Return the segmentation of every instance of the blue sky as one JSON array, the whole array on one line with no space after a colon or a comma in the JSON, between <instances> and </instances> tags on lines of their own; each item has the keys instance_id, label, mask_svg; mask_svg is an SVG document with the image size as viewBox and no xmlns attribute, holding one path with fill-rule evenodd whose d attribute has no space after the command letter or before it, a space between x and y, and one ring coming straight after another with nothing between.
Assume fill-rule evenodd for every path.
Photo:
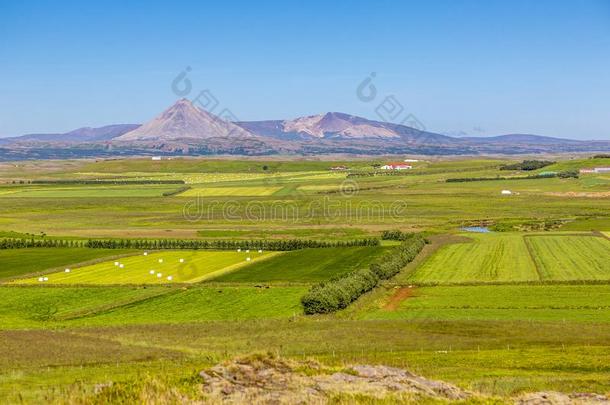
<instances>
[{"instance_id":1,"label":"blue sky","mask_svg":"<svg viewBox=\"0 0 610 405\"><path fill-rule=\"evenodd\" d=\"M431 131L475 136L508 133L528 133L585 139L610 139L610 0L568 1L358 1L206 2L106 1L102 2L28 1L11 2L0 0L0 136L45 132L61 132L84 126L99 126L114 123L139 123L151 118L179 98L171 90L172 80L189 65L192 90L188 98L207 88L219 101L218 109L227 108L240 120L280 119L337 110L376 119L375 107L387 96L392 96ZM367 103L356 97L356 88L372 72L377 73L373 82L379 96Z\"/></svg>"}]
</instances>

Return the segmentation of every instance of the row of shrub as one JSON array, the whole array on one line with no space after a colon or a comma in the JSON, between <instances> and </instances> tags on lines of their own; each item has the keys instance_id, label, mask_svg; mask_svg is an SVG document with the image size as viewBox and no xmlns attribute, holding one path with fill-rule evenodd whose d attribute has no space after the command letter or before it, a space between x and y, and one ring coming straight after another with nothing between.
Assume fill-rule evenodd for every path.
<instances>
[{"instance_id":1,"label":"row of shrub","mask_svg":"<svg viewBox=\"0 0 610 405\"><path fill-rule=\"evenodd\" d=\"M57 180L32 180L29 184L83 184L88 185L94 184L124 185L136 185L159 184L185 184L185 180L140 180L118 179L59 179Z\"/></svg>"},{"instance_id":2,"label":"row of shrub","mask_svg":"<svg viewBox=\"0 0 610 405\"><path fill-rule=\"evenodd\" d=\"M192 188L189 186L185 186L171 191L165 192L162 194L165 198L166 197L177 195L182 193Z\"/></svg>"},{"instance_id":3,"label":"row of shrub","mask_svg":"<svg viewBox=\"0 0 610 405\"><path fill-rule=\"evenodd\" d=\"M414 233L407 232L403 232L399 230L384 230L381 235L381 240L386 240L405 241L411 238L418 236L418 234Z\"/></svg>"},{"instance_id":4,"label":"row of shrub","mask_svg":"<svg viewBox=\"0 0 610 405\"><path fill-rule=\"evenodd\" d=\"M544 173L531 175L518 177L504 177L500 176L494 177L481 177L459 178L452 178L446 179L446 183L463 182L490 181L503 180L526 180L545 179L557 177L560 178L579 178L579 171L571 170L556 173L554 172Z\"/></svg>"},{"instance_id":5,"label":"row of shrub","mask_svg":"<svg viewBox=\"0 0 610 405\"><path fill-rule=\"evenodd\" d=\"M535 160L525 160L519 163L502 165L499 170L514 170L531 171L535 170L557 163L553 161Z\"/></svg>"},{"instance_id":6,"label":"row of shrub","mask_svg":"<svg viewBox=\"0 0 610 405\"><path fill-rule=\"evenodd\" d=\"M330 313L345 308L362 295L376 287L381 280L389 279L398 273L415 258L427 242L421 235L414 235L371 264L368 268L358 270L347 274L341 277L313 286L308 293L300 299L306 314L315 314Z\"/></svg>"},{"instance_id":7,"label":"row of shrub","mask_svg":"<svg viewBox=\"0 0 610 405\"><path fill-rule=\"evenodd\" d=\"M165 239L160 240L150 239L117 239L99 240L95 239L81 240L39 239L11 238L0 239L0 249L37 248L54 248L77 247L112 249L147 249L151 250L166 249L187 249L191 250L204 249L231 250L240 248L247 249L261 249L277 251L284 251L308 248L350 247L361 246L378 246L380 242L375 238L360 239L345 241L326 241L295 239L287 240L250 240L246 241L234 240L199 240Z\"/></svg>"}]
</instances>

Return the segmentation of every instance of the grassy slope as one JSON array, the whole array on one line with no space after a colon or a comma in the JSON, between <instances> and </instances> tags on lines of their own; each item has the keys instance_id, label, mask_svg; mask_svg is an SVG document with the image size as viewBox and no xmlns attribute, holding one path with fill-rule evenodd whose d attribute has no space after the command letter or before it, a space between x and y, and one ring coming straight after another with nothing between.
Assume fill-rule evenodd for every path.
<instances>
[{"instance_id":1,"label":"grassy slope","mask_svg":"<svg viewBox=\"0 0 610 405\"><path fill-rule=\"evenodd\" d=\"M63 353L64 362L54 362L53 356L46 355L34 362L37 367L27 367L33 360L20 357L5 344L0 345L0 354L20 372L3 374L0 393L8 393L16 398L18 393L28 398L42 398L48 388L69 385L78 380L88 384L112 381L141 382L143 372L168 381L175 387L181 387L189 380L194 386L201 381L195 377L198 371L223 359L253 352L270 352L299 359L312 358L341 367L345 364L384 364L407 368L424 376L456 383L464 387L493 394L510 395L523 391L554 390L573 392L609 392L610 386L607 376L610 359L610 324L594 324L476 321L349 321L332 319L298 320L262 320L171 325L150 325L79 329L77 337L90 339L97 346L114 347L111 342L121 342L122 351L109 351L103 359L95 351L75 353L71 331L58 332L52 346L56 357ZM31 341L41 333L37 331L13 331L7 338L10 342ZM128 355L137 358L143 344L152 360L138 363L129 360ZM188 358L172 360L168 356L170 350L188 354ZM55 364L66 364L59 367L44 367ZM0 332L0 340L6 336Z\"/></svg>"},{"instance_id":2,"label":"grassy slope","mask_svg":"<svg viewBox=\"0 0 610 405\"><path fill-rule=\"evenodd\" d=\"M61 266L69 266L73 264L84 262L95 259L119 255L131 252L127 250L109 249L65 248L33 248L31 249L18 249L0 250L0 280L31 273L39 272L44 270Z\"/></svg>"},{"instance_id":3,"label":"grassy slope","mask_svg":"<svg viewBox=\"0 0 610 405\"><path fill-rule=\"evenodd\" d=\"M447 286L414 288L411 296L403 301L397 309L393 311L384 308L388 298L381 300L374 306L357 315L365 319L410 319L443 320L511 320L591 322L610 322L610 285L587 285L583 286L557 285L544 286L526 285L497 285L493 286Z\"/></svg>"},{"instance_id":4,"label":"grassy slope","mask_svg":"<svg viewBox=\"0 0 610 405\"><path fill-rule=\"evenodd\" d=\"M352 248L305 249L288 252L274 258L251 265L234 272L228 273L212 280L222 282L270 282L277 281L316 282L326 280L367 266L387 250L382 247L356 247Z\"/></svg>"},{"instance_id":5,"label":"grassy slope","mask_svg":"<svg viewBox=\"0 0 610 405\"><path fill-rule=\"evenodd\" d=\"M172 276L171 283L182 282L192 282L202 280L216 272L221 272L258 261L277 253L258 253L254 251L250 253L229 251L163 251L146 255L140 254L117 260L113 260L73 269L68 274L62 271L48 275L47 284L157 284L170 282L167 277ZM19 284L39 284L38 277L15 281ZM115 262L123 264L124 268L115 267ZM251 262L246 261L247 256L251 258ZM184 259L184 263L180 263L179 259Z\"/></svg>"}]
</instances>

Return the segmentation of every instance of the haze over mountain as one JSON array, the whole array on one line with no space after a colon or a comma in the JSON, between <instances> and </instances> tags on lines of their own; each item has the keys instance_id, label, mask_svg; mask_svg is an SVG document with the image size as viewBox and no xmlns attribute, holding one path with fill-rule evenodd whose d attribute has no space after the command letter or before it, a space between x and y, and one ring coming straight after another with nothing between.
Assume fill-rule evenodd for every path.
<instances>
[{"instance_id":1,"label":"haze over mountain","mask_svg":"<svg viewBox=\"0 0 610 405\"><path fill-rule=\"evenodd\" d=\"M203 154L234 154L255 155L284 153L289 154L357 153L364 154L407 153L452 155L463 154L499 153L505 154L559 152L610 151L610 141L581 141L525 134L514 134L489 137L456 137L429 132L403 125L372 120L339 112L331 112L284 120L230 122L199 108L187 99L180 99L176 103L145 124L121 124L95 128L82 128L63 134L34 134L2 139L0 144L10 151L18 150L18 156L28 156L27 149L37 150L37 156L47 156L46 150L53 149L55 154L90 155L119 153L144 154L161 152L165 153L194 155ZM7 151L6 156L16 156Z\"/></svg>"}]
</instances>

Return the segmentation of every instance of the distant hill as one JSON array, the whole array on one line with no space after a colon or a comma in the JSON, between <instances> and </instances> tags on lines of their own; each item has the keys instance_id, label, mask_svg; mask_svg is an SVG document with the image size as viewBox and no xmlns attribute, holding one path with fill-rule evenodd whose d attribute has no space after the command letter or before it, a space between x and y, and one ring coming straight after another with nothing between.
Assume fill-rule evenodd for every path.
<instances>
[{"instance_id":1,"label":"distant hill","mask_svg":"<svg viewBox=\"0 0 610 405\"><path fill-rule=\"evenodd\" d=\"M141 124L115 124L96 128L88 127L79 128L65 133L33 134L29 134L15 137L5 138L0 138L0 144L4 144L24 142L66 142L70 143L77 142L91 142L108 141L124 134L138 128Z\"/></svg>"},{"instance_id":2,"label":"distant hill","mask_svg":"<svg viewBox=\"0 0 610 405\"><path fill-rule=\"evenodd\" d=\"M460 139L468 142L477 143L477 142L489 144L527 144L536 145L571 144L578 144L584 142L584 141L550 137L530 134L508 134L506 135L488 137L464 137Z\"/></svg>"}]
</instances>

